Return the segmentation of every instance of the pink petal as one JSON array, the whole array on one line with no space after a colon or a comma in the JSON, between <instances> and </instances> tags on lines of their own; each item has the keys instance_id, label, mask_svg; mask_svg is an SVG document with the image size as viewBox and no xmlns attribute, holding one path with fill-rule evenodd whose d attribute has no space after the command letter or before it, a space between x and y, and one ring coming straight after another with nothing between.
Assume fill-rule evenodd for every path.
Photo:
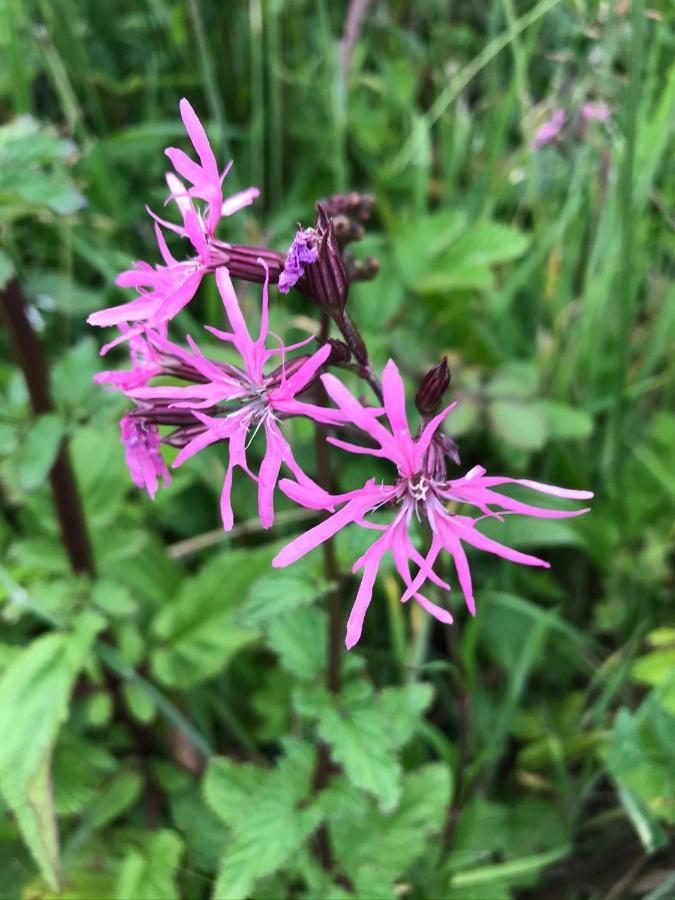
<instances>
[{"instance_id":1,"label":"pink petal","mask_svg":"<svg viewBox=\"0 0 675 900\"><path fill-rule=\"evenodd\" d=\"M318 485L311 486L295 482L289 479L283 479L279 482L279 486L283 493L295 502L305 507L318 510L333 509L335 504L342 498L337 498L331 495Z\"/></svg>"},{"instance_id":2,"label":"pink petal","mask_svg":"<svg viewBox=\"0 0 675 900\"><path fill-rule=\"evenodd\" d=\"M229 216L254 202L260 195L260 190L255 187L250 187L229 197L223 202L221 215L225 216Z\"/></svg>"},{"instance_id":3,"label":"pink petal","mask_svg":"<svg viewBox=\"0 0 675 900\"><path fill-rule=\"evenodd\" d=\"M594 492L583 490L571 490L548 484L526 479L511 479L506 477L492 476L488 476L481 479L481 484L486 487L491 487L506 483L512 483L524 486L539 492L567 499L578 500L590 499L594 497Z\"/></svg>"},{"instance_id":4,"label":"pink petal","mask_svg":"<svg viewBox=\"0 0 675 900\"><path fill-rule=\"evenodd\" d=\"M187 99L182 98L179 105L181 117L189 137L198 155L205 172L209 179L214 179L219 182L218 166L205 131L193 108Z\"/></svg>"},{"instance_id":5,"label":"pink petal","mask_svg":"<svg viewBox=\"0 0 675 900\"><path fill-rule=\"evenodd\" d=\"M272 527L274 516L274 507L273 503L274 491L277 483L283 455L285 441L281 435L278 428L270 419L265 419L265 428L267 442L266 451L258 473L258 506L260 519L264 528Z\"/></svg>"},{"instance_id":6,"label":"pink petal","mask_svg":"<svg viewBox=\"0 0 675 900\"><path fill-rule=\"evenodd\" d=\"M216 271L216 281L234 336L234 342L237 349L243 358L248 374L256 380L262 374L256 371L256 360L255 347L247 327L229 274L226 268L221 266Z\"/></svg>"},{"instance_id":7,"label":"pink petal","mask_svg":"<svg viewBox=\"0 0 675 900\"><path fill-rule=\"evenodd\" d=\"M377 441L390 459L402 468L405 467L406 459L402 451L400 442L395 441L390 432L379 423L373 413L362 406L345 386L334 376L330 374L324 374L321 379L329 395L350 421L358 426Z\"/></svg>"},{"instance_id":8,"label":"pink petal","mask_svg":"<svg viewBox=\"0 0 675 900\"><path fill-rule=\"evenodd\" d=\"M411 444L405 402L405 391L402 379L398 368L392 359L389 359L383 370L382 385L385 411L390 424L393 436L401 439L406 446Z\"/></svg>"},{"instance_id":9,"label":"pink petal","mask_svg":"<svg viewBox=\"0 0 675 900\"><path fill-rule=\"evenodd\" d=\"M272 394L275 395L277 391L282 392L287 397L293 397L304 389L315 376L319 369L323 366L330 354L331 348L329 344L326 344L318 350L305 362L288 378L283 381L279 389Z\"/></svg>"},{"instance_id":10,"label":"pink petal","mask_svg":"<svg viewBox=\"0 0 675 900\"><path fill-rule=\"evenodd\" d=\"M372 491L365 491L363 496L355 497L346 504L343 508L292 541L278 553L272 562L273 567L281 568L293 563L331 537L344 527L361 517L367 509L372 508Z\"/></svg>"},{"instance_id":11,"label":"pink petal","mask_svg":"<svg viewBox=\"0 0 675 900\"><path fill-rule=\"evenodd\" d=\"M197 164L183 151L177 148L171 147L165 149L165 153L178 173L194 185L202 184L204 179L202 168Z\"/></svg>"},{"instance_id":12,"label":"pink petal","mask_svg":"<svg viewBox=\"0 0 675 900\"><path fill-rule=\"evenodd\" d=\"M389 547L386 533L372 545L366 555L367 559L364 564L364 573L352 609L348 618L345 643L348 650L352 648L358 641L361 635L365 615L371 601L374 584L382 557Z\"/></svg>"},{"instance_id":13,"label":"pink petal","mask_svg":"<svg viewBox=\"0 0 675 900\"><path fill-rule=\"evenodd\" d=\"M462 540L481 550L491 553L516 563L532 566L550 567L549 563L537 557L510 548L482 534L474 527L471 519L459 516L455 516L452 523L456 529L456 536Z\"/></svg>"},{"instance_id":14,"label":"pink petal","mask_svg":"<svg viewBox=\"0 0 675 900\"><path fill-rule=\"evenodd\" d=\"M422 434L415 444L415 468L420 466L428 449L432 439L437 430L449 413L457 404L456 400L448 406L440 413L430 420L423 430Z\"/></svg>"},{"instance_id":15,"label":"pink petal","mask_svg":"<svg viewBox=\"0 0 675 900\"><path fill-rule=\"evenodd\" d=\"M280 413L292 416L302 416L324 424L331 424L335 425L342 424L344 420L343 416L339 411L292 399L290 400L281 400L275 399L272 405L275 410Z\"/></svg>"}]
</instances>

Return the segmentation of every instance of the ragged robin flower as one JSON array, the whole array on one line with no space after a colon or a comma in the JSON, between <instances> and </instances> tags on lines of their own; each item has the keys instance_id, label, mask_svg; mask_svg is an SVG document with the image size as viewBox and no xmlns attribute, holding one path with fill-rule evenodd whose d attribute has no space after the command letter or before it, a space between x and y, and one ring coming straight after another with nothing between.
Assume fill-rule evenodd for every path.
<instances>
[{"instance_id":1,"label":"ragged robin flower","mask_svg":"<svg viewBox=\"0 0 675 900\"><path fill-rule=\"evenodd\" d=\"M438 620L449 624L454 620L450 612L419 593L427 580L448 591L451 587L432 568L442 549L451 555L468 610L476 614L471 575L464 544L524 565L549 567L546 561L508 547L483 534L477 526L485 517L500 520L504 514L516 513L539 518L560 518L579 515L588 510L565 511L533 506L500 493L494 489L507 484L517 484L543 494L578 500L591 498L591 492L568 490L534 481L487 475L484 467L476 466L460 478L447 478L445 461L439 457L440 444L433 439L454 403L430 420L416 437L412 437L407 420L403 382L396 364L390 360L384 369L382 384L388 428L377 420L338 379L329 374L322 376L323 385L347 422L358 427L376 443L375 448L359 446L329 436L328 441L349 452L369 455L390 461L396 467L396 476L389 484L379 483L373 477L357 490L334 496L310 484L283 479L279 486L293 500L309 508L338 510L284 547L272 562L275 567L286 567L352 523L381 533L354 566L353 571L364 570L347 626L346 645L351 649L359 640L381 561L388 551L405 586L401 601L413 599ZM425 557L415 548L410 529L417 519L431 535ZM448 504L465 504L480 510L480 517L451 513ZM380 524L366 518L380 509L391 514L389 524ZM411 571L411 563L418 568L414 576Z\"/></svg>"}]
</instances>

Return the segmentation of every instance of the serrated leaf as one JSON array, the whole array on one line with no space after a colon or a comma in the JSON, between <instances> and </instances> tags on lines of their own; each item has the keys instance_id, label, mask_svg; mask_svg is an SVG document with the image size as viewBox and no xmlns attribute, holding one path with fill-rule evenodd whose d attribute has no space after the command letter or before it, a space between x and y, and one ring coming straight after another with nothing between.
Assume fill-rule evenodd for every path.
<instances>
[{"instance_id":1,"label":"serrated leaf","mask_svg":"<svg viewBox=\"0 0 675 900\"><path fill-rule=\"evenodd\" d=\"M303 560L289 568L266 573L256 580L251 588L249 598L242 606L238 615L238 622L245 627L262 628L276 617L298 607L308 605L326 593L330 588L330 584L324 580L317 577Z\"/></svg>"},{"instance_id":2,"label":"serrated leaf","mask_svg":"<svg viewBox=\"0 0 675 900\"><path fill-rule=\"evenodd\" d=\"M52 890L58 890L59 878L58 841L54 814L50 774L50 762L57 733L67 714L69 696L76 677L86 658L96 633L104 625L99 616L84 614L79 619L72 633L50 634L35 640L12 661L0 679L0 791L16 817L23 837Z\"/></svg>"},{"instance_id":3,"label":"serrated leaf","mask_svg":"<svg viewBox=\"0 0 675 900\"><path fill-rule=\"evenodd\" d=\"M221 861L213 896L217 900L243 900L251 895L257 881L277 871L302 847L320 822L321 812L317 806L305 804L311 789L315 760L314 748L292 738L284 742L286 754L274 771L246 764L240 766L228 759L216 759L211 762L204 781L204 796L212 810L231 828L232 838Z\"/></svg>"},{"instance_id":4,"label":"serrated leaf","mask_svg":"<svg viewBox=\"0 0 675 900\"><path fill-rule=\"evenodd\" d=\"M238 627L236 623L238 608L248 596L251 586L259 575L267 569L274 552L269 549L224 551L207 563L198 575L184 583L176 600L166 605L152 623L152 632L157 644L150 654L153 672L165 684L185 688L213 675L221 669L236 652L257 639L257 632L251 629Z\"/></svg>"},{"instance_id":5,"label":"serrated leaf","mask_svg":"<svg viewBox=\"0 0 675 900\"><path fill-rule=\"evenodd\" d=\"M143 842L142 846L127 853L122 863L115 890L115 900L176 900L179 896L176 878L184 843L174 831L162 830L148 836Z\"/></svg>"},{"instance_id":6,"label":"serrated leaf","mask_svg":"<svg viewBox=\"0 0 675 900\"><path fill-rule=\"evenodd\" d=\"M33 490L44 482L56 458L64 432L64 425L60 416L54 413L49 413L39 417L32 425L29 431L20 455L18 467L18 477L22 488L27 491Z\"/></svg>"},{"instance_id":7,"label":"serrated leaf","mask_svg":"<svg viewBox=\"0 0 675 900\"><path fill-rule=\"evenodd\" d=\"M414 684L399 688L390 688L377 695L366 696L361 701L353 700L340 704L331 697L320 713L318 724L319 737L331 746L331 756L342 766L348 779L353 785L370 793L377 798L383 812L394 810L400 795L402 770L396 751L410 739L419 723L424 710L431 701L432 691L428 685Z\"/></svg>"},{"instance_id":8,"label":"serrated leaf","mask_svg":"<svg viewBox=\"0 0 675 900\"><path fill-rule=\"evenodd\" d=\"M339 781L328 789L328 796L324 799L334 851L344 870L348 871L355 882L359 896L369 896L369 892L378 886L377 897L393 895L395 883L405 876L410 867L429 849L435 850L434 836L442 830L450 803L452 782L451 771L443 764L431 764L404 775L400 801L396 809L388 814L381 813L370 800L364 802L363 795L355 796L354 789Z\"/></svg>"},{"instance_id":9,"label":"serrated leaf","mask_svg":"<svg viewBox=\"0 0 675 900\"><path fill-rule=\"evenodd\" d=\"M325 638L326 622L326 615L323 610L315 608L306 608L290 611L274 619L267 627L266 640L271 649L279 656L281 664L285 670L301 679L312 679L319 675L325 667L327 654Z\"/></svg>"}]
</instances>

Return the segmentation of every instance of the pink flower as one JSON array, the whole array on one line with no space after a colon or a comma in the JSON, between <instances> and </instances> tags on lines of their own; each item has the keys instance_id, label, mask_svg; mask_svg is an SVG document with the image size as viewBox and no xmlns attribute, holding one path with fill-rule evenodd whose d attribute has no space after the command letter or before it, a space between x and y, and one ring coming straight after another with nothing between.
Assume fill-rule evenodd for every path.
<instances>
[{"instance_id":1,"label":"pink flower","mask_svg":"<svg viewBox=\"0 0 675 900\"><path fill-rule=\"evenodd\" d=\"M325 423L337 423L343 420L341 413L295 399L313 380L331 352L330 344L324 345L310 357L286 362L285 353L309 342L267 350L268 324L268 282L264 283L260 333L255 341L250 335L227 269L221 268L216 271L216 280L232 332L209 328L215 336L234 345L241 358L242 366L217 365L204 357L191 340L190 364L203 375L203 383L174 387L146 387L128 391L135 400L166 403L178 409L188 409L203 427L182 449L173 464L177 467L211 443L228 441L229 460L221 497L221 514L225 530L233 527L231 495L233 473L237 465L258 483L258 504L261 521L266 528L273 524L273 496L282 463L288 467L301 484L313 484L300 468L279 426L280 417L301 415ZM257 477L249 468L246 457L246 447L258 430L264 430L266 449ZM281 354L281 367L265 375L266 364L275 354ZM231 404L223 416L208 415L200 410L216 407L221 404Z\"/></svg>"},{"instance_id":2,"label":"pink flower","mask_svg":"<svg viewBox=\"0 0 675 900\"><path fill-rule=\"evenodd\" d=\"M137 417L128 415L123 418L120 423L121 439L125 447L126 459L133 481L140 488L145 488L153 500L159 483L158 479L163 478L166 485L172 480L161 455L159 430L156 425Z\"/></svg>"},{"instance_id":3,"label":"pink flower","mask_svg":"<svg viewBox=\"0 0 675 900\"><path fill-rule=\"evenodd\" d=\"M337 496L330 495L313 484L283 480L279 486L293 500L309 508L338 510L282 549L272 562L274 567L286 567L352 523L382 532L356 564L352 571L363 569L363 575L347 626L346 645L349 650L359 639L379 567L384 555L389 551L406 588L402 601L412 598L441 622L453 622L450 612L433 603L419 592L427 580L449 591L449 585L434 572L433 566L442 549L451 555L469 611L476 614L470 570L464 548L466 544L518 563L534 566L549 566L545 561L505 546L481 533L476 526L482 517L501 518L500 512L521 514L542 518L559 518L578 515L588 510L564 511L532 506L499 493L493 488L509 483L518 484L541 493L572 499L585 499L593 496L590 492L568 490L532 481L487 476L484 468L477 466L461 478L448 480L438 457L440 444L433 438L454 404L430 420L416 438L411 437L406 414L404 387L397 366L390 359L383 373L384 408L390 427L386 428L332 375L321 376L325 387L346 420L359 427L377 443L375 448L357 446L338 439L328 438L331 443L348 451L387 459L397 467L397 478L392 484L378 484L373 477L359 489ZM431 542L425 558L416 549L409 534L413 517L426 522L431 530ZM390 524L382 525L366 521L366 515L384 507L392 510ZM448 503L470 505L481 511L481 516L456 515L448 511ZM410 562L419 568L415 576L411 575Z\"/></svg>"},{"instance_id":4,"label":"pink flower","mask_svg":"<svg viewBox=\"0 0 675 900\"><path fill-rule=\"evenodd\" d=\"M548 120L538 127L534 134L532 141L532 146L534 150L538 150L555 139L562 129L567 119L567 115L563 109L556 109L552 114Z\"/></svg>"},{"instance_id":5,"label":"pink flower","mask_svg":"<svg viewBox=\"0 0 675 900\"><path fill-rule=\"evenodd\" d=\"M586 121L597 121L606 124L610 119L612 114L610 108L607 104L600 102L586 102L581 109L581 116Z\"/></svg>"},{"instance_id":6,"label":"pink flower","mask_svg":"<svg viewBox=\"0 0 675 900\"><path fill-rule=\"evenodd\" d=\"M251 203L259 194L259 189L251 187L224 200L222 193L222 182L232 163L221 174L202 125L187 100L183 99L180 104L181 115L188 134L200 160L200 166L178 148L168 148L166 152L178 172L190 182L192 187L188 189L181 180L171 173L166 174L171 199L176 203L182 218L182 226L161 219L148 209L155 221L155 234L164 264L152 266L144 261L134 263L133 268L120 274L116 282L118 286L135 288L139 295L135 300L93 313L86 319L90 325L105 327L126 323L141 322L153 328L159 328L174 317L194 297L205 274L221 262L221 250L214 238L214 231L221 217L231 215ZM159 224L191 242L195 255L185 260L177 261L169 250ZM102 355L117 344L140 332L142 328L137 325L103 348ZM194 206L193 198L204 201L205 209L203 213Z\"/></svg>"}]
</instances>

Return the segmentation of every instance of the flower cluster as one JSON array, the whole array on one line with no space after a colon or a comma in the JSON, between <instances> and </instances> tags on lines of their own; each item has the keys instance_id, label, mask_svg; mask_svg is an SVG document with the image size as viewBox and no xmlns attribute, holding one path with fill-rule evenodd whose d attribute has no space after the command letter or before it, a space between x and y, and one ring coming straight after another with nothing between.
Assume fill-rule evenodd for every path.
<instances>
[{"instance_id":1,"label":"flower cluster","mask_svg":"<svg viewBox=\"0 0 675 900\"><path fill-rule=\"evenodd\" d=\"M393 359L386 364L381 379L371 365L365 344L346 312L349 283L359 270L344 252L346 242L359 239L364 227L349 218L354 209L360 219L368 217L373 198L347 194L320 204L315 228L300 228L287 254L224 243L214 236L220 220L249 205L259 194L254 187L224 199L221 186L230 166L221 173L202 126L189 103L183 99L180 113L199 162L174 147L165 151L176 172L166 175L170 198L182 217L180 226L152 215L163 264L138 263L118 278L118 285L135 288L137 296L127 303L92 314L90 324L117 327L119 334L101 351L125 342L130 353L131 368L100 372L95 381L127 395L134 405L121 421L121 435L132 480L154 497L160 482L171 481L160 445L177 448L173 468L180 466L211 444L222 446L226 463L219 509L225 530L233 528L232 482L236 467L257 484L259 520L266 529L273 525L276 486L294 502L317 511L321 521L282 548L272 565L286 567L351 524L375 532L375 539L353 568L363 573L347 627L346 647L351 648L359 639L382 559L389 552L404 585L401 602L412 600L445 624L454 621L450 612L421 593L429 583L447 592L451 587L437 569L442 551L451 558L469 612L476 611L466 545L529 566L547 566L547 562L503 545L480 531L479 522L515 514L547 519L579 515L587 509L563 510L531 505L497 490L510 483L549 496L577 500L592 497L588 491L572 491L532 481L490 476L479 464L455 478L447 471L460 463L457 445L441 429L454 404L437 412L451 379L445 359L426 374L415 397L421 424L414 434L408 420L403 380ZM342 451L375 457L377 467L364 485L339 495L316 483L300 466L284 433L283 421L299 415L314 421L323 438ZM183 347L169 339L169 323L191 301L205 275L213 275L223 304L226 330L205 326L228 349L227 361L208 358L190 336ZM269 330L269 291L274 282L284 294L294 286L319 304L325 322L318 348L306 350L313 338L288 347ZM233 285L232 276L263 284L257 336L253 337ZM366 406L327 368L348 366L373 389L381 406ZM189 241L194 255L177 261L167 248L162 227ZM265 438L259 465L251 464L246 451L258 432ZM328 319L333 318L344 340L328 339ZM389 482L380 481L383 463L392 469ZM362 435L363 445L344 439L353 434ZM377 265L361 267L371 277ZM293 478L280 478L283 466ZM427 542L419 549L419 536Z\"/></svg>"}]
</instances>

